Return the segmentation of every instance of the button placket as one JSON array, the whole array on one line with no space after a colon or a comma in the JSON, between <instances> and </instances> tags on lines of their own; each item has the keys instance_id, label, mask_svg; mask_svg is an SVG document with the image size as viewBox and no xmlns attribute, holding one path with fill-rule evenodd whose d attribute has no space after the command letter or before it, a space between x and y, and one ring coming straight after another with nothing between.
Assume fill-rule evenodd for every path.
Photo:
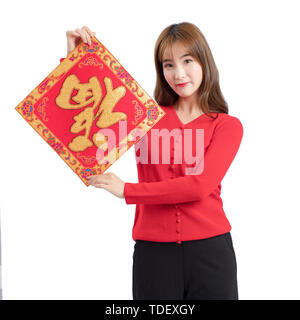
<instances>
[{"instance_id":1,"label":"button placket","mask_svg":"<svg viewBox=\"0 0 300 320\"><path fill-rule=\"evenodd\" d=\"M178 205L175 204L174 206L176 210L176 231L175 231L177 235L177 243L180 244L181 242L180 237L181 239L181 229L180 222L181 224L180 214L179 210Z\"/></svg>"},{"instance_id":2,"label":"button placket","mask_svg":"<svg viewBox=\"0 0 300 320\"><path fill-rule=\"evenodd\" d=\"M176 229L175 231L177 235L177 243L180 244L182 243L181 238L181 224L180 226L181 220L180 215L181 215L179 211L178 205L175 204L174 206L176 210ZM175 178L174 174L175 168L174 160L175 146L174 144L171 149L172 150L171 157L171 163L169 167L169 170L173 172L173 176L171 176L171 180ZM182 131L183 131L183 127L181 126L178 128Z\"/></svg>"},{"instance_id":3,"label":"button placket","mask_svg":"<svg viewBox=\"0 0 300 320\"><path fill-rule=\"evenodd\" d=\"M170 164L168 169L169 169L170 172L172 172L171 179L174 179L175 177L175 165L174 164Z\"/></svg>"}]
</instances>

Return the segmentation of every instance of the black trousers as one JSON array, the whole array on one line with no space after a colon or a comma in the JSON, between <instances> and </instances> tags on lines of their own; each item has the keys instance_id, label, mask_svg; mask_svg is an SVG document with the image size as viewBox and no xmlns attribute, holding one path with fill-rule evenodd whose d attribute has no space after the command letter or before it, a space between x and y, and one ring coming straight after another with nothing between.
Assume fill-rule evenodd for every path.
<instances>
[{"instance_id":1,"label":"black trousers","mask_svg":"<svg viewBox=\"0 0 300 320\"><path fill-rule=\"evenodd\" d=\"M133 259L133 285L132 290L133 296L133 300L147 300L151 299L166 300L210 300L214 299L223 300L238 300L237 275L237 267L235 254L230 233L220 235L206 239L187 241L182 241L181 245L176 242L156 242L141 240L137 240L134 246Z\"/></svg>"}]
</instances>

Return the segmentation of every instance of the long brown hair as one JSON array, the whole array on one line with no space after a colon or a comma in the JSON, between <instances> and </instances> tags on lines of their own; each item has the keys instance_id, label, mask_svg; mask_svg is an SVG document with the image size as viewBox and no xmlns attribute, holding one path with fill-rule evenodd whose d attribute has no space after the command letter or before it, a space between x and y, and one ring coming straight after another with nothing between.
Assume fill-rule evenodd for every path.
<instances>
[{"instance_id":1,"label":"long brown hair","mask_svg":"<svg viewBox=\"0 0 300 320\"><path fill-rule=\"evenodd\" d=\"M159 105L165 106L174 105L178 98L178 94L170 87L165 78L163 72L162 60L165 50L170 50L174 42L178 41L184 45L187 49L189 54L195 58L201 65L203 73L203 79L197 93L198 102L202 112L208 114L211 112L222 113L228 113L228 106L221 91L219 83L219 74L212 54L208 44L204 36L197 26L188 22L183 22L176 24L171 24L162 31L157 40L155 46L154 55L157 78L154 94L154 98Z\"/></svg>"}]
</instances>

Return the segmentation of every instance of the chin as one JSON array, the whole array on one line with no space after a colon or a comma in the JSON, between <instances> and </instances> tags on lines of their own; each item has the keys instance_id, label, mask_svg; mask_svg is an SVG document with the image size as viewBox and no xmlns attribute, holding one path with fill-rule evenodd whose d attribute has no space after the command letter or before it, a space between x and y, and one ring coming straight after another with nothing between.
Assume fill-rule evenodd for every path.
<instances>
[{"instance_id":1,"label":"chin","mask_svg":"<svg viewBox=\"0 0 300 320\"><path fill-rule=\"evenodd\" d=\"M178 96L184 98L186 98L194 94L193 93L193 92L184 94L180 93L177 93Z\"/></svg>"}]
</instances>

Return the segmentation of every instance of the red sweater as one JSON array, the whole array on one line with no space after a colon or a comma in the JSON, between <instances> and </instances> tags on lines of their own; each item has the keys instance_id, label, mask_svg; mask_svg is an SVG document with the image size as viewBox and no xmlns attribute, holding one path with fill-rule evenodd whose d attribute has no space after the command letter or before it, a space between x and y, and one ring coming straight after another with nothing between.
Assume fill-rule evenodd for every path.
<instances>
[{"instance_id":1,"label":"red sweater","mask_svg":"<svg viewBox=\"0 0 300 320\"><path fill-rule=\"evenodd\" d=\"M139 183L125 183L124 196L127 204L136 204L135 217L132 233L133 241L137 239L162 242L177 242L207 238L231 231L231 226L225 215L221 194L221 182L237 153L243 136L243 127L239 119L224 113L219 113L217 119L212 119L204 114L184 125L179 118L173 106L161 106L166 114L135 146L135 157L140 156L141 148L148 149L149 163L137 163ZM170 132L175 128L179 128L182 133L182 138L176 137L176 145L174 149L174 139L170 138L170 165L162 161L162 139L159 140L159 164L151 164L151 136L154 128L161 130L165 127ZM187 133L189 128L192 133L191 147L195 156L196 143L200 144L196 139L196 129L204 129L204 161L200 162L205 166L200 174L187 174L186 168L193 167L193 164L187 164L184 160L184 145L185 141L184 137ZM174 164L175 155L177 155L178 141L182 146L182 164ZM217 113L211 113L215 117ZM164 151L168 146L164 145ZM146 139L148 143L147 148Z\"/></svg>"},{"instance_id":2,"label":"red sweater","mask_svg":"<svg viewBox=\"0 0 300 320\"><path fill-rule=\"evenodd\" d=\"M144 240L160 242L177 242L208 238L231 231L231 226L225 214L221 197L221 182L235 157L240 146L243 135L243 127L239 119L224 113L212 113L211 115L218 118L212 119L204 114L184 125L179 118L173 106L159 106L167 113L135 146L135 152L139 183L125 183L124 194L126 204L136 204L134 225L132 231L132 240ZM202 161L198 161L200 173L189 174L186 169L195 166L185 159L187 153L184 149L184 145L191 150L194 157L197 153L196 143L200 151L199 145L203 146L201 157ZM152 147L152 140L155 132L163 132L164 127L171 135L177 131L173 138L167 139L170 143L164 144L161 135ZM170 157L166 161L162 156L162 150L165 154L170 151ZM142 163L137 163L143 149ZM205 140L198 139L200 131ZM156 156L158 160L155 164L152 160ZM180 154L182 161L177 161ZM145 156L145 149L149 153ZM190 130L192 136L188 135Z\"/></svg>"}]
</instances>

